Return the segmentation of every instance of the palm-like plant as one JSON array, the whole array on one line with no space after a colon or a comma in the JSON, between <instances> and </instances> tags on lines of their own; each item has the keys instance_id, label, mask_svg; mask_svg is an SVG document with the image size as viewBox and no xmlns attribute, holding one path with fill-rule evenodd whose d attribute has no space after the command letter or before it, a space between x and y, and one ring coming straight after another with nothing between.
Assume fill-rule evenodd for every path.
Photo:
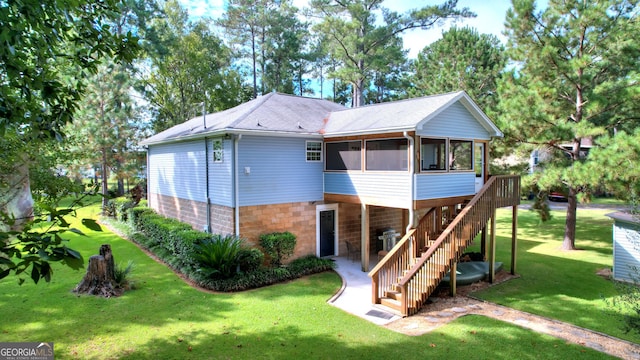
<instances>
[{"instance_id":1,"label":"palm-like plant","mask_svg":"<svg viewBox=\"0 0 640 360\"><path fill-rule=\"evenodd\" d=\"M232 276L236 273L238 264L238 255L242 246L242 239L236 236L231 235L223 236L215 233L211 238L195 246L195 259L200 267L200 271L204 273L207 277L218 278L228 278Z\"/></svg>"}]
</instances>

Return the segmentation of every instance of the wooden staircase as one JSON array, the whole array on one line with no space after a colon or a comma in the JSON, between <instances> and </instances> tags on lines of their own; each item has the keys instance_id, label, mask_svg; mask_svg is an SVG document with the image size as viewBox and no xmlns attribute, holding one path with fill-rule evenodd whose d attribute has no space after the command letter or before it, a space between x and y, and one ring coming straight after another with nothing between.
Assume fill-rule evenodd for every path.
<instances>
[{"instance_id":1,"label":"wooden staircase","mask_svg":"<svg viewBox=\"0 0 640 360\"><path fill-rule=\"evenodd\" d=\"M457 261L464 250L478 233L485 227L497 208L518 205L520 200L520 176L493 176L468 203L453 206L432 208L422 218L417 227L409 231L369 274L372 279L372 300L374 304L381 304L404 316L412 315L422 307L445 275Z\"/></svg>"}]
</instances>

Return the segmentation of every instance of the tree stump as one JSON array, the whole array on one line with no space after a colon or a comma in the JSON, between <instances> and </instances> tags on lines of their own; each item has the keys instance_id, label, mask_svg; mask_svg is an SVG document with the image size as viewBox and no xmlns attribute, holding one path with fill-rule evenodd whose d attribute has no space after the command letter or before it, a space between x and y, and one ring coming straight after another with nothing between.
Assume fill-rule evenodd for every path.
<instances>
[{"instance_id":1,"label":"tree stump","mask_svg":"<svg viewBox=\"0 0 640 360\"><path fill-rule=\"evenodd\" d=\"M108 297L121 295L122 290L116 287L115 276L115 264L110 245L105 244L100 247L100 255L94 255L89 258L87 271L83 279L75 288L73 292L80 294L85 294Z\"/></svg>"}]
</instances>

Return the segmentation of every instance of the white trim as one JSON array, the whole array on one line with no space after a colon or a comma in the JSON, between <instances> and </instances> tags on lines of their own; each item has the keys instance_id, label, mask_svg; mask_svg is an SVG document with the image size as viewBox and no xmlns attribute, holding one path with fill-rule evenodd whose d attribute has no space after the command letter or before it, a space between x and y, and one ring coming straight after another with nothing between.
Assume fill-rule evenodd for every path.
<instances>
[{"instance_id":1,"label":"white trim","mask_svg":"<svg viewBox=\"0 0 640 360\"><path fill-rule=\"evenodd\" d=\"M224 140L221 136L220 138L215 138L211 139L212 151L212 162L215 163L224 163ZM216 149L216 143L219 143L219 149ZM218 157L218 159L215 158Z\"/></svg>"},{"instance_id":2,"label":"white trim","mask_svg":"<svg viewBox=\"0 0 640 360\"><path fill-rule=\"evenodd\" d=\"M321 211L334 210L334 231L335 229L334 244L335 252L334 256L339 256L339 215L339 203L334 203L332 204L320 204L316 205L316 256L320 257L320 215Z\"/></svg>"},{"instance_id":3,"label":"white trim","mask_svg":"<svg viewBox=\"0 0 640 360\"><path fill-rule=\"evenodd\" d=\"M323 160L323 141L321 140L306 140L305 143L305 158L306 162L322 162ZM320 158L317 160L309 160L309 153L317 153L315 152L319 152ZM309 143L317 143L320 145L320 149L318 151L309 149Z\"/></svg>"}]
</instances>

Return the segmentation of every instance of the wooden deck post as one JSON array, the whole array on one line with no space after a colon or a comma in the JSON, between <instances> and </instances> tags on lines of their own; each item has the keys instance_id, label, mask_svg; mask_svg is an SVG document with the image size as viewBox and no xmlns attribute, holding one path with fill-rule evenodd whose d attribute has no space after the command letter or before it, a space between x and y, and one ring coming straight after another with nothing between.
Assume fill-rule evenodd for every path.
<instances>
[{"instance_id":1,"label":"wooden deck post","mask_svg":"<svg viewBox=\"0 0 640 360\"><path fill-rule=\"evenodd\" d=\"M457 279L457 261L453 260L452 265L450 271L450 296L454 297L456 296L457 284L456 285Z\"/></svg>"},{"instance_id":2,"label":"wooden deck post","mask_svg":"<svg viewBox=\"0 0 640 360\"><path fill-rule=\"evenodd\" d=\"M486 261L488 257L487 250L487 229L488 223L489 222L485 223L481 231L481 251L480 251L483 257L483 261Z\"/></svg>"},{"instance_id":3,"label":"wooden deck post","mask_svg":"<svg viewBox=\"0 0 640 360\"><path fill-rule=\"evenodd\" d=\"M511 274L515 275L516 273L517 246L517 224L518 206L514 204L512 211L512 238L511 261Z\"/></svg>"},{"instance_id":4,"label":"wooden deck post","mask_svg":"<svg viewBox=\"0 0 640 360\"><path fill-rule=\"evenodd\" d=\"M493 206L490 222L491 220L491 227L489 249L489 282L492 283L495 281L495 263L496 241L496 210Z\"/></svg>"},{"instance_id":5,"label":"wooden deck post","mask_svg":"<svg viewBox=\"0 0 640 360\"><path fill-rule=\"evenodd\" d=\"M369 222L368 205L363 203L361 205L361 260L362 272L368 272L369 270L370 245L369 236Z\"/></svg>"}]
</instances>

